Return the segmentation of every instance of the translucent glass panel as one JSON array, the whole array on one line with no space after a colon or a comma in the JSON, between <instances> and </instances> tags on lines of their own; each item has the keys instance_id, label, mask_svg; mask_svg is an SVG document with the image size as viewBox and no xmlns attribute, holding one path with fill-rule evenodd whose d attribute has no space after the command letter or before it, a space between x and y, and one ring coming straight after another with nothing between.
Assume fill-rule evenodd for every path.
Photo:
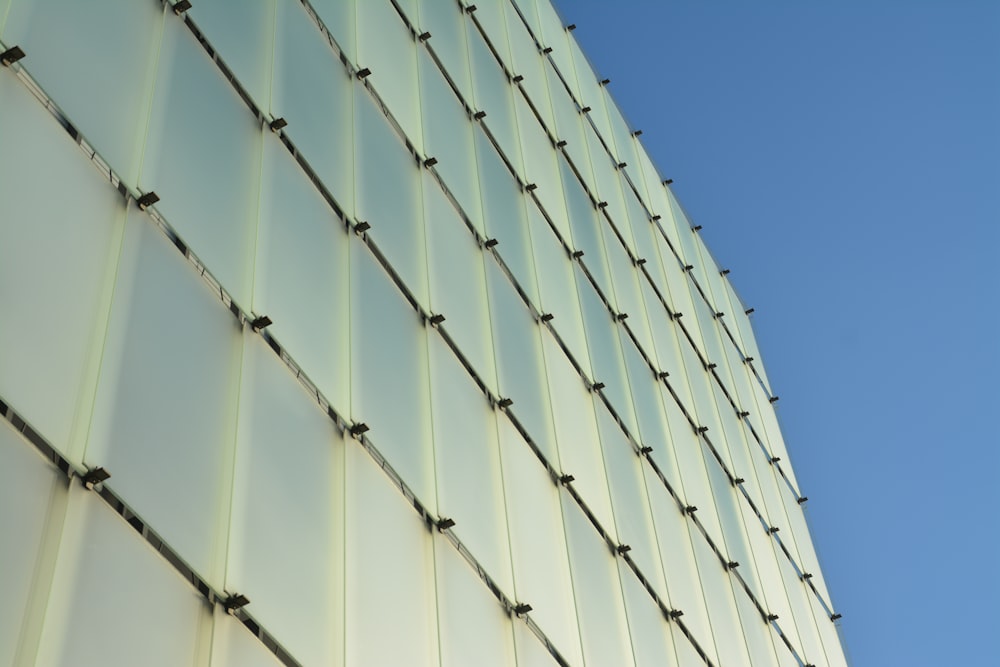
<instances>
[{"instance_id":1,"label":"translucent glass panel","mask_svg":"<svg viewBox=\"0 0 1000 667\"><path fill-rule=\"evenodd\" d=\"M577 292L577 271L566 250L551 231L551 229L534 206L529 206L529 217L536 268L541 294L541 309L555 318L549 323L557 332L585 373L589 373L590 367L582 318Z\"/></svg>"},{"instance_id":2,"label":"translucent glass panel","mask_svg":"<svg viewBox=\"0 0 1000 667\"><path fill-rule=\"evenodd\" d=\"M209 667L280 667L283 663L258 639L234 617L216 607L213 616L213 631L211 645L212 649Z\"/></svg>"},{"instance_id":3,"label":"translucent glass panel","mask_svg":"<svg viewBox=\"0 0 1000 667\"><path fill-rule=\"evenodd\" d=\"M663 613L624 561L619 561L618 568L632 645L632 653L635 664L640 667L660 667L678 664L675 654L675 642L687 643L687 639L682 635L676 626L668 623Z\"/></svg>"},{"instance_id":4,"label":"translucent glass panel","mask_svg":"<svg viewBox=\"0 0 1000 667\"><path fill-rule=\"evenodd\" d=\"M538 290L533 258L532 247L526 216L526 200L521 189L484 133L476 132L476 149L486 236L497 240L500 245L496 249L517 282L534 304L539 302Z\"/></svg>"},{"instance_id":5,"label":"translucent glass panel","mask_svg":"<svg viewBox=\"0 0 1000 667\"><path fill-rule=\"evenodd\" d=\"M568 33L552 4L548 2L541 2L536 5L541 32L539 36L544 46L552 49L548 57L554 61L562 76L567 82L573 95L579 98L579 94L574 73L572 56L567 42L569 38Z\"/></svg>"},{"instance_id":6,"label":"translucent glass panel","mask_svg":"<svg viewBox=\"0 0 1000 667\"><path fill-rule=\"evenodd\" d=\"M506 74L477 30L470 29L468 42L471 61L475 94L475 105L477 110L486 112L487 116L483 120L484 125L495 139L503 153L516 170L521 171L521 152L514 106L513 92Z\"/></svg>"},{"instance_id":7,"label":"translucent glass panel","mask_svg":"<svg viewBox=\"0 0 1000 667\"><path fill-rule=\"evenodd\" d=\"M351 256L351 362L352 413L353 421L366 423L372 430L368 435L391 464L425 503L433 502L434 493L427 352L427 330L418 313L411 308L385 272L365 249L359 247Z\"/></svg>"},{"instance_id":8,"label":"translucent glass panel","mask_svg":"<svg viewBox=\"0 0 1000 667\"><path fill-rule=\"evenodd\" d=\"M456 1L420 0L419 5L420 30L431 33L430 48L443 66L448 76L469 104L474 100L470 73L469 55L466 40L466 22L460 5Z\"/></svg>"},{"instance_id":9,"label":"translucent glass panel","mask_svg":"<svg viewBox=\"0 0 1000 667\"><path fill-rule=\"evenodd\" d=\"M701 580L703 593L706 600L712 625L712 630L716 637L719 665L740 665L753 664L748 653L739 618L734 597L735 592L729 575L706 541L699 534L692 530L692 542ZM740 589L739 594L745 594Z\"/></svg>"},{"instance_id":10,"label":"translucent glass panel","mask_svg":"<svg viewBox=\"0 0 1000 667\"><path fill-rule=\"evenodd\" d=\"M356 20L358 0L310 0L310 4L315 11L318 17L349 62L358 64Z\"/></svg>"},{"instance_id":11,"label":"translucent glass panel","mask_svg":"<svg viewBox=\"0 0 1000 667\"><path fill-rule=\"evenodd\" d=\"M644 465L644 473L660 550L663 570L666 576L670 603L673 608L684 612L682 620L700 646L706 651L713 663L718 664L714 648L714 638L692 546L692 539L703 539L700 534L689 534L689 523L675 501L670 497L662 483L648 467ZM678 641L678 651L682 642ZM680 664L688 664L683 659Z\"/></svg>"},{"instance_id":12,"label":"translucent glass panel","mask_svg":"<svg viewBox=\"0 0 1000 667\"><path fill-rule=\"evenodd\" d=\"M537 187L533 194L561 236L568 242L571 238L557 161L558 157L551 140L538 123L522 98L518 98L516 104L519 127L525 164L525 178Z\"/></svg>"},{"instance_id":13,"label":"translucent glass panel","mask_svg":"<svg viewBox=\"0 0 1000 667\"><path fill-rule=\"evenodd\" d=\"M440 514L456 521L454 531L491 576L509 596L514 593L496 426L497 414L440 336L432 336L430 342L431 382L434 428L434 456L437 474L437 502Z\"/></svg>"},{"instance_id":14,"label":"translucent glass panel","mask_svg":"<svg viewBox=\"0 0 1000 667\"><path fill-rule=\"evenodd\" d=\"M143 191L154 191L161 197L156 206L219 281L239 301L247 303L256 224L260 169L261 127L197 40L184 25L174 17L165 22L152 108L139 185Z\"/></svg>"},{"instance_id":15,"label":"translucent glass panel","mask_svg":"<svg viewBox=\"0 0 1000 667\"><path fill-rule=\"evenodd\" d=\"M602 231L603 220L599 216L589 196L583 188L566 159L560 159L559 163L566 205L572 232L572 240L574 251L582 251L584 255L582 261L591 277L596 283L607 300L615 307L617 303L607 264Z\"/></svg>"},{"instance_id":16,"label":"translucent glass panel","mask_svg":"<svg viewBox=\"0 0 1000 667\"><path fill-rule=\"evenodd\" d=\"M57 448L75 461L80 461L80 437L89 415L124 220L124 203L118 192L96 171L70 137L13 76L0 77L0 98L4 119L0 131L0 194L4 224L0 226L0 312L4 313L0 333L0 396L11 405ZM52 194L58 183L58 197Z\"/></svg>"},{"instance_id":17,"label":"translucent glass panel","mask_svg":"<svg viewBox=\"0 0 1000 667\"><path fill-rule=\"evenodd\" d=\"M179 574L123 520L93 494L74 484L70 489L71 497L36 661L31 664L43 667L68 665L125 667L140 665L171 667L198 663L198 636L208 631L209 615L206 603Z\"/></svg>"},{"instance_id":18,"label":"translucent glass panel","mask_svg":"<svg viewBox=\"0 0 1000 667\"><path fill-rule=\"evenodd\" d=\"M555 445L555 438L546 387L545 373L538 325L507 279L493 262L486 262L496 364L501 395L514 401L510 409L543 453L552 461L558 460Z\"/></svg>"},{"instance_id":19,"label":"translucent glass panel","mask_svg":"<svg viewBox=\"0 0 1000 667\"><path fill-rule=\"evenodd\" d=\"M516 599L533 607L530 614L570 664L580 664L582 659L567 552L560 507L560 493L552 479L508 420L500 419L500 446L511 539Z\"/></svg>"},{"instance_id":20,"label":"translucent glass panel","mask_svg":"<svg viewBox=\"0 0 1000 667\"><path fill-rule=\"evenodd\" d=\"M427 274L421 199L421 168L369 94L359 93L355 98L356 147L355 152L357 197L356 202L357 218L371 224L370 234L409 288L422 302L426 304Z\"/></svg>"},{"instance_id":21,"label":"translucent glass panel","mask_svg":"<svg viewBox=\"0 0 1000 667\"><path fill-rule=\"evenodd\" d=\"M513 71L524 78L519 85L527 94L534 108L540 115L543 125L550 131L554 131L554 125L545 76L546 65L538 48L518 14L511 4L506 9L508 39L511 49ZM520 128L523 136L525 129L523 123ZM526 14L534 14L530 8Z\"/></svg>"},{"instance_id":22,"label":"translucent glass panel","mask_svg":"<svg viewBox=\"0 0 1000 667\"><path fill-rule=\"evenodd\" d=\"M442 538L437 538L435 548L435 556L437 577L437 599L440 636L444 639L441 644L441 667L485 666L506 667L515 664L514 636L511 617L455 549Z\"/></svg>"},{"instance_id":23,"label":"translucent glass panel","mask_svg":"<svg viewBox=\"0 0 1000 667\"><path fill-rule=\"evenodd\" d=\"M344 443L334 423L261 338L247 336L244 357L234 478L226 589L243 593L251 599L254 618L271 632L301 664L340 665L343 642L343 453Z\"/></svg>"},{"instance_id":24,"label":"translucent glass panel","mask_svg":"<svg viewBox=\"0 0 1000 667\"><path fill-rule=\"evenodd\" d=\"M425 194L424 198L431 297L431 310L446 316L446 321L441 324L483 381L495 391L496 385L483 254L476 240L434 181L428 177L425 182Z\"/></svg>"},{"instance_id":25,"label":"translucent glass panel","mask_svg":"<svg viewBox=\"0 0 1000 667\"><path fill-rule=\"evenodd\" d=\"M336 216L281 143L270 139L265 143L260 225L255 266L253 311L268 316L274 321L269 329L337 410L347 414L349 410L349 238L344 223Z\"/></svg>"},{"instance_id":26,"label":"translucent glass panel","mask_svg":"<svg viewBox=\"0 0 1000 667\"><path fill-rule=\"evenodd\" d=\"M397 665L430 666L439 664L433 545L430 530L367 453L355 443L348 443L346 450L345 480L346 484L346 544L345 665Z\"/></svg>"},{"instance_id":27,"label":"translucent glass panel","mask_svg":"<svg viewBox=\"0 0 1000 667\"><path fill-rule=\"evenodd\" d=\"M16 433L9 422L0 419L0 467L9 478L0 488L0 560L4 564L0 571L0 664L9 665L22 664L33 649L31 639L22 640L26 627L39 614L30 612L32 607L42 610L50 574L47 567L55 552L55 544L45 545L45 536L55 534L61 529L62 508L65 504L65 479L57 469L39 455L33 446Z\"/></svg>"},{"instance_id":28,"label":"translucent glass panel","mask_svg":"<svg viewBox=\"0 0 1000 667\"><path fill-rule=\"evenodd\" d=\"M410 32L390 0L362 0L356 2L357 12L358 58L359 66L369 68L372 73L368 80L374 87L410 141L420 150L422 140L418 82L416 45Z\"/></svg>"},{"instance_id":29,"label":"translucent glass panel","mask_svg":"<svg viewBox=\"0 0 1000 667\"><path fill-rule=\"evenodd\" d=\"M235 427L237 384L241 351L241 330L235 318L177 250L143 215L130 220L126 233L90 435L84 459L88 466L104 466L115 476L109 483L184 559L213 584L221 584L219 564L227 534L220 524L220 512L227 511L228 487Z\"/></svg>"},{"instance_id":30,"label":"translucent glass panel","mask_svg":"<svg viewBox=\"0 0 1000 667\"><path fill-rule=\"evenodd\" d=\"M283 1L277 3L274 77L270 98L271 116L284 118L288 124L283 130L346 213L353 213L354 182L353 145L354 138L353 113L354 84L325 36L321 33L300 2Z\"/></svg>"},{"instance_id":31,"label":"translucent glass panel","mask_svg":"<svg viewBox=\"0 0 1000 667\"><path fill-rule=\"evenodd\" d=\"M127 0L94 0L83 3L60 0L13 0L3 31L3 40L8 45L19 44L31 58L24 63L28 70L67 115L71 121L126 182L133 183L137 173L139 153L149 102L149 93L164 13L158 3Z\"/></svg>"},{"instance_id":32,"label":"translucent glass panel","mask_svg":"<svg viewBox=\"0 0 1000 667\"><path fill-rule=\"evenodd\" d=\"M609 533L615 534L614 520L595 416L593 395L552 337L543 336L549 391L559 447L559 463L562 473L574 475L573 486L593 513Z\"/></svg>"},{"instance_id":33,"label":"translucent glass panel","mask_svg":"<svg viewBox=\"0 0 1000 667\"><path fill-rule=\"evenodd\" d=\"M603 405L597 404L597 417L611 497L615 513L614 518L619 542L632 547L628 554L664 601L668 598L660 561L659 552L643 475L642 461Z\"/></svg>"},{"instance_id":34,"label":"translucent glass panel","mask_svg":"<svg viewBox=\"0 0 1000 667\"><path fill-rule=\"evenodd\" d=\"M563 516L569 550L579 626L585 662L592 665L633 665L630 635L625 613L623 596L615 556L575 503L563 503Z\"/></svg>"},{"instance_id":35,"label":"translucent glass panel","mask_svg":"<svg viewBox=\"0 0 1000 667\"><path fill-rule=\"evenodd\" d=\"M466 111L426 51L420 52L421 100L424 116L424 140L426 153L436 159L435 171L440 176L467 216L482 231L474 139L475 128Z\"/></svg>"},{"instance_id":36,"label":"translucent glass panel","mask_svg":"<svg viewBox=\"0 0 1000 667\"><path fill-rule=\"evenodd\" d=\"M242 0L198 0L188 12L243 87L247 90L258 105L266 106L271 80L271 68L275 29L275 6L282 7L294 3L272 0L259 0L255 3Z\"/></svg>"}]
</instances>

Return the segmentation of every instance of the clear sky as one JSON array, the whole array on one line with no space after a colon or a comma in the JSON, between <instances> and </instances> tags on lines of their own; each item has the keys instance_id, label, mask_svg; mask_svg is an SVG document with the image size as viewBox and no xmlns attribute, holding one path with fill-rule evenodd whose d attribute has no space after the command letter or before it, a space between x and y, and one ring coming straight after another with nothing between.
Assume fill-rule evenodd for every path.
<instances>
[{"instance_id":1,"label":"clear sky","mask_svg":"<svg viewBox=\"0 0 1000 667\"><path fill-rule=\"evenodd\" d=\"M1000 2L993 0L765 0L758 2L712 0L555 0L601 76L610 78L613 94L676 193L747 304L756 308L754 323L796 473L808 502L811 529L842 624L849 658L855 667L997 664L1000 590L1000 453L1000 339L1000 41Z\"/></svg>"}]
</instances>

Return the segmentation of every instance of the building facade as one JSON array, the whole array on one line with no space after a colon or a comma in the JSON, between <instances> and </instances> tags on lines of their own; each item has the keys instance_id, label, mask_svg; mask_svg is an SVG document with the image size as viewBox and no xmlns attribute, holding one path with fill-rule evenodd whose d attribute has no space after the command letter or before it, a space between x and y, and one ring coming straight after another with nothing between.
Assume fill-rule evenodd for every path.
<instances>
[{"instance_id":1,"label":"building facade","mask_svg":"<svg viewBox=\"0 0 1000 667\"><path fill-rule=\"evenodd\" d=\"M0 0L0 451L7 482L0 489L0 665L592 665L845 665L834 612L806 527L803 497L788 460L746 309L563 22L546 0L87 0Z\"/></svg>"}]
</instances>

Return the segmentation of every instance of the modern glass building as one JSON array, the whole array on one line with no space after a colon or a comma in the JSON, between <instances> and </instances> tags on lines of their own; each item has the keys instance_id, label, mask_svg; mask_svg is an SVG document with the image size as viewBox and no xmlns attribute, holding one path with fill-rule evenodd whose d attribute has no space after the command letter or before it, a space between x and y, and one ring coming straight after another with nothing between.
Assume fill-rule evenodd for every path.
<instances>
[{"instance_id":1,"label":"modern glass building","mask_svg":"<svg viewBox=\"0 0 1000 667\"><path fill-rule=\"evenodd\" d=\"M470 665L844 665L835 613L807 531L802 494L786 453L745 308L565 25L546 0L0 0L0 458L0 666Z\"/></svg>"}]
</instances>

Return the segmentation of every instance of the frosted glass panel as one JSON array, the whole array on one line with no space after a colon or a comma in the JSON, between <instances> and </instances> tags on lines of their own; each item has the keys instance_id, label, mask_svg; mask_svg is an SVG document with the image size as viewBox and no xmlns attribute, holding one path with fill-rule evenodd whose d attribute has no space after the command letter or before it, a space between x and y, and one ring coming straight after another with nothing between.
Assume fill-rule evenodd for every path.
<instances>
[{"instance_id":1,"label":"frosted glass panel","mask_svg":"<svg viewBox=\"0 0 1000 667\"><path fill-rule=\"evenodd\" d=\"M473 132L478 131L461 103L436 65L426 51L421 50L419 59L421 98L424 121L423 132L426 154L436 159L435 171L440 176L467 216L482 230Z\"/></svg>"},{"instance_id":2,"label":"frosted glass panel","mask_svg":"<svg viewBox=\"0 0 1000 667\"><path fill-rule=\"evenodd\" d=\"M4 220L0 228L0 310L3 314L0 351L0 395L64 454L79 462L79 437L73 425L84 428L93 398L93 389L123 225L124 207L120 195L99 174L65 132L13 76L0 77L0 101L5 119L0 128L0 191ZM59 183L59 196L52 196L53 183Z\"/></svg>"},{"instance_id":3,"label":"frosted glass panel","mask_svg":"<svg viewBox=\"0 0 1000 667\"><path fill-rule=\"evenodd\" d=\"M249 596L253 615L302 664L338 665L342 647L343 555L343 440L333 422L260 337L248 337L244 356L237 451L233 485L232 524L225 589Z\"/></svg>"},{"instance_id":4,"label":"frosted glass panel","mask_svg":"<svg viewBox=\"0 0 1000 667\"><path fill-rule=\"evenodd\" d=\"M515 106L517 114L522 147L525 163L525 179L537 187L533 194L563 239L569 242L571 237L564 199L562 195L561 184L557 161L558 157L552 141L536 120L523 98L517 97Z\"/></svg>"},{"instance_id":5,"label":"frosted glass panel","mask_svg":"<svg viewBox=\"0 0 1000 667\"><path fill-rule=\"evenodd\" d=\"M486 667L507 667L515 664L513 630L511 617L455 549L440 537L435 543L435 556L437 571L437 595L440 636L446 639L441 646L441 667L466 667L471 665Z\"/></svg>"},{"instance_id":6,"label":"frosted glass panel","mask_svg":"<svg viewBox=\"0 0 1000 667\"><path fill-rule=\"evenodd\" d=\"M417 312L413 310L366 249L359 245L352 251L351 264L352 415L354 422L365 422L371 429L368 435L391 464L425 503L434 503L434 479L428 384L426 329Z\"/></svg>"},{"instance_id":7,"label":"frosted glass panel","mask_svg":"<svg viewBox=\"0 0 1000 667\"><path fill-rule=\"evenodd\" d=\"M275 0L260 0L253 2L242 0L198 0L188 12L241 84L261 107L266 106L271 76L271 66L274 36ZM292 4L281 1L278 6ZM169 11L166 16L171 19Z\"/></svg>"},{"instance_id":8,"label":"frosted glass panel","mask_svg":"<svg viewBox=\"0 0 1000 667\"><path fill-rule=\"evenodd\" d=\"M49 522L57 519L51 516L50 506L58 501L57 496L64 496L66 483L61 473L38 454L34 447L15 432L9 422L0 419L0 467L8 478L0 488L0 534L4 535L0 543L0 593L0 665L14 665L21 631L30 597L43 595L45 588L36 581L37 571L44 567L43 538Z\"/></svg>"},{"instance_id":9,"label":"frosted glass panel","mask_svg":"<svg viewBox=\"0 0 1000 667\"><path fill-rule=\"evenodd\" d=\"M270 317L273 322L268 331L275 336L336 409L345 414L349 413L349 269L348 258L349 238L343 222L338 219L283 146L278 141L270 140L265 143L261 216L255 268L253 311Z\"/></svg>"},{"instance_id":10,"label":"frosted glass panel","mask_svg":"<svg viewBox=\"0 0 1000 667\"><path fill-rule=\"evenodd\" d=\"M511 88L506 75L494 57L478 31L470 28L469 33L469 46L475 92L475 104L478 110L485 111L487 115L483 122L497 141L506 157L514 166L516 170L521 170L521 154Z\"/></svg>"},{"instance_id":11,"label":"frosted glass panel","mask_svg":"<svg viewBox=\"0 0 1000 667\"><path fill-rule=\"evenodd\" d=\"M349 214L353 212L354 179L353 150L353 105L354 85L349 75L325 37L307 15L301 2L278 2L275 54L274 80L271 90L270 106L273 117L283 117L289 123L282 131L286 133L344 211Z\"/></svg>"},{"instance_id":12,"label":"frosted glass panel","mask_svg":"<svg viewBox=\"0 0 1000 667\"><path fill-rule=\"evenodd\" d=\"M730 577L706 541L696 532L692 530L692 543L701 576L702 586L707 602L719 657L719 664L734 665L751 664L733 596L734 592ZM739 594L746 594L740 589Z\"/></svg>"},{"instance_id":13,"label":"frosted glass panel","mask_svg":"<svg viewBox=\"0 0 1000 667\"><path fill-rule=\"evenodd\" d=\"M590 275L597 283L601 291L614 308L618 306L608 268L601 226L605 223L599 216L589 196L575 176L566 159L560 159L559 163L569 219L572 232L572 242L574 251L583 251L582 261Z\"/></svg>"},{"instance_id":14,"label":"frosted glass panel","mask_svg":"<svg viewBox=\"0 0 1000 667\"><path fill-rule=\"evenodd\" d=\"M357 217L371 224L369 233L409 288L421 302L426 303L427 281L426 255L422 216L420 167L369 95L361 93L355 97L356 152L355 156L357 196L356 203Z\"/></svg>"},{"instance_id":15,"label":"frosted glass panel","mask_svg":"<svg viewBox=\"0 0 1000 667\"><path fill-rule=\"evenodd\" d=\"M561 472L575 476L572 485L608 532L616 534L606 475L595 420L593 395L553 338L547 335L543 337L549 390L559 447L559 461Z\"/></svg>"},{"instance_id":16,"label":"frosted glass panel","mask_svg":"<svg viewBox=\"0 0 1000 667\"><path fill-rule=\"evenodd\" d=\"M524 24L512 6L508 5L506 10L508 34L513 60L513 71L524 77L521 86L527 93L532 103L541 116L543 122L550 130L554 130L554 126L545 77L544 62L539 50ZM532 15L534 8L530 8L525 14ZM524 130L523 124L521 128L522 134Z\"/></svg>"},{"instance_id":17,"label":"frosted glass panel","mask_svg":"<svg viewBox=\"0 0 1000 667\"><path fill-rule=\"evenodd\" d=\"M419 99L416 46L410 32L390 0L360 0L356 2L359 66L371 69L372 73L368 80L372 84L410 141L416 145L418 151L422 150L421 121Z\"/></svg>"},{"instance_id":18,"label":"frosted glass panel","mask_svg":"<svg viewBox=\"0 0 1000 667\"><path fill-rule=\"evenodd\" d=\"M429 45L467 102L471 103L473 99L468 50L466 43L466 23L461 8L457 2L434 0L419 0L419 13L422 31L431 32L432 40Z\"/></svg>"},{"instance_id":19,"label":"frosted glass panel","mask_svg":"<svg viewBox=\"0 0 1000 667\"><path fill-rule=\"evenodd\" d=\"M484 256L475 238L433 179L427 177L424 181L425 189L424 199L431 297L430 302L432 311L447 316L441 325L488 386L495 390L496 386L484 264Z\"/></svg>"},{"instance_id":20,"label":"frosted glass panel","mask_svg":"<svg viewBox=\"0 0 1000 667\"><path fill-rule=\"evenodd\" d=\"M615 557L579 508L573 503L563 503L563 514L570 556L580 634L586 663L594 665L633 665L630 636L626 619L622 591Z\"/></svg>"},{"instance_id":21,"label":"frosted glass panel","mask_svg":"<svg viewBox=\"0 0 1000 667\"><path fill-rule=\"evenodd\" d=\"M260 125L189 30L179 21L171 19L165 25L142 169L139 185L143 191L154 191L161 197L156 207L206 265L208 269L237 300L246 303L249 299L249 281L257 214L261 140Z\"/></svg>"},{"instance_id":22,"label":"frosted glass panel","mask_svg":"<svg viewBox=\"0 0 1000 667\"><path fill-rule=\"evenodd\" d=\"M496 249L518 283L534 304L539 302L537 282L534 267L532 249L525 208L526 199L523 195L521 189L484 133L476 132L476 148L486 236L497 240L500 244Z\"/></svg>"},{"instance_id":23,"label":"frosted glass panel","mask_svg":"<svg viewBox=\"0 0 1000 667\"><path fill-rule=\"evenodd\" d=\"M674 642L674 635L680 635L680 641L687 641L673 625L668 624L661 610L625 563L621 561L618 566L632 644L632 651L635 663L638 667L661 667L665 665L676 665Z\"/></svg>"},{"instance_id":24,"label":"frosted glass panel","mask_svg":"<svg viewBox=\"0 0 1000 667\"><path fill-rule=\"evenodd\" d=\"M85 457L86 464L103 466L114 475L109 483L186 560L213 583L219 583L218 560L227 537L219 522L224 498L228 498L227 482L233 441L241 331L231 313L164 236L141 216L131 220L126 234L96 402L93 425Z\"/></svg>"},{"instance_id":25,"label":"frosted glass panel","mask_svg":"<svg viewBox=\"0 0 1000 667\"><path fill-rule=\"evenodd\" d=\"M552 479L508 420L500 419L501 454L510 528L516 596L518 602L530 604L534 609L529 613L571 665L581 663L580 642L574 611L574 599L560 508L560 492Z\"/></svg>"},{"instance_id":26,"label":"frosted glass panel","mask_svg":"<svg viewBox=\"0 0 1000 667\"><path fill-rule=\"evenodd\" d=\"M214 612L211 660L210 667L281 667L282 663L278 659L270 650L234 617L218 609Z\"/></svg>"},{"instance_id":27,"label":"frosted glass panel","mask_svg":"<svg viewBox=\"0 0 1000 667\"><path fill-rule=\"evenodd\" d=\"M438 665L437 618L434 593L435 583L432 537L427 526L366 452L354 443L347 443L345 469L346 491L346 638L345 665Z\"/></svg>"},{"instance_id":28,"label":"frosted glass panel","mask_svg":"<svg viewBox=\"0 0 1000 667\"><path fill-rule=\"evenodd\" d=\"M471 378L439 336L433 336L430 341L431 389L433 404L435 458L437 473L437 497L440 514L456 521L454 531L492 577L508 595L514 594L497 435L496 413Z\"/></svg>"},{"instance_id":29,"label":"frosted glass panel","mask_svg":"<svg viewBox=\"0 0 1000 667\"><path fill-rule=\"evenodd\" d=\"M356 19L358 0L309 0L319 18L350 63L358 64L357 48Z\"/></svg>"},{"instance_id":30,"label":"frosted glass panel","mask_svg":"<svg viewBox=\"0 0 1000 667\"><path fill-rule=\"evenodd\" d=\"M194 588L187 582L126 523L93 494L75 484L71 489L70 508L66 521L36 665L40 667L75 665L82 667L128 667L139 665L170 667L191 664L196 654L197 638L209 622L208 606Z\"/></svg>"},{"instance_id":31,"label":"frosted glass panel","mask_svg":"<svg viewBox=\"0 0 1000 667\"><path fill-rule=\"evenodd\" d=\"M518 667L551 667L559 664L541 641L532 632L525 622L514 622L514 632Z\"/></svg>"},{"instance_id":32,"label":"frosted glass panel","mask_svg":"<svg viewBox=\"0 0 1000 667\"><path fill-rule=\"evenodd\" d=\"M642 468L643 463L603 404L597 404L597 416L611 496L614 509L619 542L631 546L630 557L639 567L645 577L664 600L668 599L660 559Z\"/></svg>"},{"instance_id":33,"label":"frosted glass panel","mask_svg":"<svg viewBox=\"0 0 1000 667\"><path fill-rule=\"evenodd\" d=\"M510 408L538 446L551 461L557 460L554 434L545 379L539 327L506 278L493 262L487 262L487 272L495 354L501 395L515 402Z\"/></svg>"},{"instance_id":34,"label":"frosted glass panel","mask_svg":"<svg viewBox=\"0 0 1000 667\"><path fill-rule=\"evenodd\" d=\"M68 2L64 0L14 0L2 32L5 45L20 44L31 59L26 66L31 74L64 111L71 121L122 178L131 184L136 177L140 144L145 123L154 62L158 48L163 11L158 3L129 0L89 0L85 2Z\"/></svg>"}]
</instances>

